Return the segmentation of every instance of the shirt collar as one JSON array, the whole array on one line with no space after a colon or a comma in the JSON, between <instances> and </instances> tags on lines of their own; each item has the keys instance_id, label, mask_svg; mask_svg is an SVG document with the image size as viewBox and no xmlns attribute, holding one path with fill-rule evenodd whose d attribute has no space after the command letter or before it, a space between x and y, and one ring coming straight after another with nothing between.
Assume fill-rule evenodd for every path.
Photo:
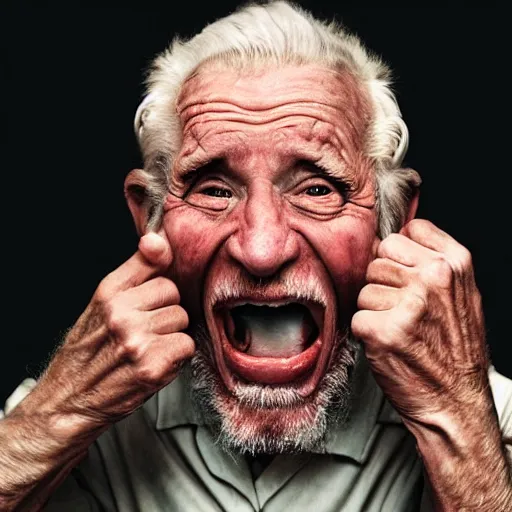
<instances>
[{"instance_id":1,"label":"shirt collar","mask_svg":"<svg viewBox=\"0 0 512 512\"><path fill-rule=\"evenodd\" d=\"M186 378L182 371L172 382L156 394L156 421L155 425L157 430L161 430L190 425L198 425L202 423L195 411Z\"/></svg>"},{"instance_id":2,"label":"shirt collar","mask_svg":"<svg viewBox=\"0 0 512 512\"><path fill-rule=\"evenodd\" d=\"M350 417L347 422L329 431L327 436L325 453L348 457L359 463L365 462L376 439L381 423L401 423L400 417L392 408L386 399L381 389L376 382L363 352L355 369L352 399L352 405Z\"/></svg>"},{"instance_id":3,"label":"shirt collar","mask_svg":"<svg viewBox=\"0 0 512 512\"><path fill-rule=\"evenodd\" d=\"M370 370L366 358L362 355L355 369L353 398L351 414L349 420L344 424L331 429L328 433L326 442L325 453L348 457L362 464L366 459L376 438L379 429L378 424L402 424L400 417L385 398L382 391L376 382ZM185 376L182 372L175 380L156 394L156 401L151 408L156 429L161 430L184 426L202 425L202 422L194 408Z\"/></svg>"}]
</instances>

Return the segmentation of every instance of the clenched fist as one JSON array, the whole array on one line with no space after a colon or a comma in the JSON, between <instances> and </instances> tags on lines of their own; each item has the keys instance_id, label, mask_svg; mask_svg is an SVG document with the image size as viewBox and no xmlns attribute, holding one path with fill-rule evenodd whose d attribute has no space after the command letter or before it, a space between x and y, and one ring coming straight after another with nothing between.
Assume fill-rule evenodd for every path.
<instances>
[{"instance_id":1,"label":"clenched fist","mask_svg":"<svg viewBox=\"0 0 512 512\"><path fill-rule=\"evenodd\" d=\"M378 245L376 258L367 269L367 285L361 290L358 300L359 311L352 318L352 329L355 335L363 340L365 351L376 380L414 437L428 477L436 511L472 510L499 512L512 509L512 492L511 469L508 462L488 379L488 361L481 298L475 282L470 253L451 237L428 221L412 220L397 234L392 234Z\"/></svg>"},{"instance_id":2,"label":"clenched fist","mask_svg":"<svg viewBox=\"0 0 512 512\"><path fill-rule=\"evenodd\" d=\"M188 326L188 316L179 303L179 293L174 283L164 275L172 260L171 248L163 238L154 232L141 237L138 251L125 263L106 277L100 284L87 308L65 339L31 397L21 407L30 405L30 400L36 400L40 414L55 415L56 424L62 426L66 435L89 429L91 425L107 426L132 412L151 396L175 377L181 363L194 354L194 341L182 331Z\"/></svg>"},{"instance_id":3,"label":"clenched fist","mask_svg":"<svg viewBox=\"0 0 512 512\"><path fill-rule=\"evenodd\" d=\"M481 394L486 384L488 366L481 298L475 282L470 253L451 237L428 221L416 219L410 222L397 234L390 235L379 244L376 258L369 266L367 272L367 285L361 290L358 300L359 311L353 316L352 327L354 334L364 340L366 354L379 384L402 417L407 420L429 421L431 414L459 408L460 402L466 399L470 402Z\"/></svg>"},{"instance_id":4,"label":"clenched fist","mask_svg":"<svg viewBox=\"0 0 512 512\"><path fill-rule=\"evenodd\" d=\"M89 445L114 422L130 414L152 395L175 377L182 362L193 355L195 349L193 340L183 332L188 323L188 316L179 303L180 297L175 284L166 276L172 257L171 250L165 239L154 232L141 237L138 251L127 261L102 281L88 306L55 354L45 373L32 391L0 424L0 510L39 510L54 490L80 460L86 455Z\"/></svg>"}]
</instances>

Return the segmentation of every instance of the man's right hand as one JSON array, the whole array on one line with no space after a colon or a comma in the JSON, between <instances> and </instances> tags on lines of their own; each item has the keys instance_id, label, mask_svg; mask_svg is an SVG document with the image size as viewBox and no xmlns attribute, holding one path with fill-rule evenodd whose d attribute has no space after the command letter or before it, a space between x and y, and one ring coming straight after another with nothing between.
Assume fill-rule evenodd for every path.
<instances>
[{"instance_id":1,"label":"man's right hand","mask_svg":"<svg viewBox=\"0 0 512 512\"><path fill-rule=\"evenodd\" d=\"M126 262L102 280L88 306L55 355L37 388L49 396L37 400L40 414L42 404L60 420L71 428L92 424L108 425L131 413L152 395L175 377L181 363L194 354L194 341L182 332L188 325L188 315L179 304L180 296L175 284L164 275L172 261L171 249L165 240L154 232L141 237L138 251Z\"/></svg>"},{"instance_id":2,"label":"man's right hand","mask_svg":"<svg viewBox=\"0 0 512 512\"><path fill-rule=\"evenodd\" d=\"M179 293L174 283L165 275L172 261L171 249L166 240L156 233L149 233L140 238L138 251L127 261L103 279L86 309L64 340L35 389L0 424L0 467L8 479L0 478L0 504L3 496L15 497L18 491L23 494L37 486L37 481L23 490L30 479L41 480L61 466L68 466L71 459L84 455L89 444L112 423L130 414L156 392L175 378L182 362L191 357L195 350L194 341L182 331L188 326L188 316L179 303ZM24 474L20 464L23 460L30 465ZM20 476L19 488L16 484L16 473ZM39 479L37 465L41 474Z\"/></svg>"}]
</instances>

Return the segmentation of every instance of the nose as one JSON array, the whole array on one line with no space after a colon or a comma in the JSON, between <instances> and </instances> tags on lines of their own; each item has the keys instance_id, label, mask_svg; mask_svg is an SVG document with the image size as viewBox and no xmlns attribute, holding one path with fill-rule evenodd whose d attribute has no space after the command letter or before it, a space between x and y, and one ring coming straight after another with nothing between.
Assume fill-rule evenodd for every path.
<instances>
[{"instance_id":1,"label":"nose","mask_svg":"<svg viewBox=\"0 0 512 512\"><path fill-rule=\"evenodd\" d=\"M241 209L238 228L227 241L227 250L230 256L240 264L251 274L258 277L268 277L277 273L284 267L298 258L299 250L298 235L289 226L281 196L274 189L271 183L265 182L254 186L244 203L240 205Z\"/></svg>"}]
</instances>

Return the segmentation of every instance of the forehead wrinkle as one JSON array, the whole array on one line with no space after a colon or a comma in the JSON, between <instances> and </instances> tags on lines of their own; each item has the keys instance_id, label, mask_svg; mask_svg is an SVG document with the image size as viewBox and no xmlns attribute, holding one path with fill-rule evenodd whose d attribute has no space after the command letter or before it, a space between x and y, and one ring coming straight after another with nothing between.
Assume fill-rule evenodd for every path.
<instances>
[{"instance_id":1,"label":"forehead wrinkle","mask_svg":"<svg viewBox=\"0 0 512 512\"><path fill-rule=\"evenodd\" d=\"M349 102L344 109L312 101L301 101L254 112L232 104L226 103L219 105L202 103L201 109L190 115L183 123L184 139L189 138L195 139L199 144L201 140L213 133L240 131L249 131L253 127L268 125L268 129L281 130L289 125L293 126L308 125L324 127L324 132L328 131L333 143L340 152L351 153L362 150L364 143L364 136L366 124L362 122L358 113ZM312 139L316 131L311 127L312 135L305 138ZM325 126L330 126L330 130L325 130Z\"/></svg>"},{"instance_id":2,"label":"forehead wrinkle","mask_svg":"<svg viewBox=\"0 0 512 512\"><path fill-rule=\"evenodd\" d=\"M237 134L237 145L244 139L250 149L246 154L260 149L249 146L255 142L254 135L265 143L263 148L268 151L269 143L283 143L285 139L299 136L299 140L291 145L317 147L317 161L323 160L325 165L334 171L345 168L356 174L355 162L361 162L365 131L370 117L367 101L352 75L336 73L337 81L334 89L331 71L321 68L321 72L331 72L330 76L304 80L301 76L295 76L290 93L277 98L272 94L262 94L259 86L254 87L254 82L260 80L265 74L241 77L229 67L222 76L197 73L181 91L178 106L183 129L183 143L176 169L199 165L223 154L232 153L232 141L225 140L226 136ZM251 91L251 87L261 93L255 96L237 95L241 88ZM221 89L232 82L239 88L235 91ZM286 91L286 84L279 82L280 89ZM284 134L292 129L292 135Z\"/></svg>"},{"instance_id":3,"label":"forehead wrinkle","mask_svg":"<svg viewBox=\"0 0 512 512\"><path fill-rule=\"evenodd\" d=\"M288 65L283 67L267 66L261 66L247 71L237 70L225 64L221 69L216 68L212 69L207 63L202 63L183 83L178 95L176 105L178 114L192 102L194 97L201 97L206 102L216 101L220 98L227 97L230 101L235 93L252 109L257 109L264 105L271 107L277 105L285 98L304 97L304 91L308 90L308 99L313 95L321 102L330 104L333 98L339 97L340 91L346 91L351 100L361 105L365 103L365 99L355 77L346 69L328 67L309 64L305 65Z\"/></svg>"},{"instance_id":4,"label":"forehead wrinkle","mask_svg":"<svg viewBox=\"0 0 512 512\"><path fill-rule=\"evenodd\" d=\"M259 113L271 112L275 110L300 107L325 108L329 109L340 110L339 106L333 105L332 103L315 100L304 99L304 96L291 97L277 101L269 105L252 105L245 101L241 101L232 96L226 96L222 95L214 99L198 99L189 103L185 108L181 109L178 113L183 119L187 120L194 116L206 113L236 113L245 114L249 116Z\"/></svg>"},{"instance_id":5,"label":"forehead wrinkle","mask_svg":"<svg viewBox=\"0 0 512 512\"><path fill-rule=\"evenodd\" d=\"M243 116L225 116L202 114L185 126L184 133L184 146L202 146L204 140L216 135L223 140L227 134L237 133L238 142L249 137L249 132L257 133L266 129L267 135L264 130L262 135L273 139L277 137L281 138L285 136L284 131L295 130L304 140L321 143L330 142L339 152L347 155L352 154L362 148L364 139L350 119L345 118L342 126L336 125L319 111L315 109L310 113L285 112L270 119L261 119L247 118ZM181 152L181 157L188 156L190 150Z\"/></svg>"},{"instance_id":6,"label":"forehead wrinkle","mask_svg":"<svg viewBox=\"0 0 512 512\"><path fill-rule=\"evenodd\" d=\"M184 157L176 161L177 165L174 170L175 178L189 170L201 167L216 159L224 159L227 166L242 172L253 165L256 160L263 158L277 173L292 166L299 160L308 160L329 171L333 176L337 176L351 183L355 183L358 178L355 167L341 157L338 144L312 133L322 124L317 121L312 121L306 125L302 124L286 126L279 130L272 130L256 144L250 145L251 140L248 140L248 134L239 130L227 130L217 134L220 138L211 143L206 140L204 146L196 145L195 149ZM237 143L233 144L233 134L238 138ZM268 154L268 148L272 148L272 153ZM288 136L291 131L292 135Z\"/></svg>"},{"instance_id":7,"label":"forehead wrinkle","mask_svg":"<svg viewBox=\"0 0 512 512\"><path fill-rule=\"evenodd\" d=\"M288 118L300 118L311 119L319 121L330 122L342 115L343 113L333 106L312 101L308 102L300 101L256 111L251 111L239 106L232 106L236 108L218 109L215 104L206 104L199 110L182 119L183 132L184 134L198 126L205 126L209 123L241 123L246 126L271 124L278 121Z\"/></svg>"}]
</instances>

